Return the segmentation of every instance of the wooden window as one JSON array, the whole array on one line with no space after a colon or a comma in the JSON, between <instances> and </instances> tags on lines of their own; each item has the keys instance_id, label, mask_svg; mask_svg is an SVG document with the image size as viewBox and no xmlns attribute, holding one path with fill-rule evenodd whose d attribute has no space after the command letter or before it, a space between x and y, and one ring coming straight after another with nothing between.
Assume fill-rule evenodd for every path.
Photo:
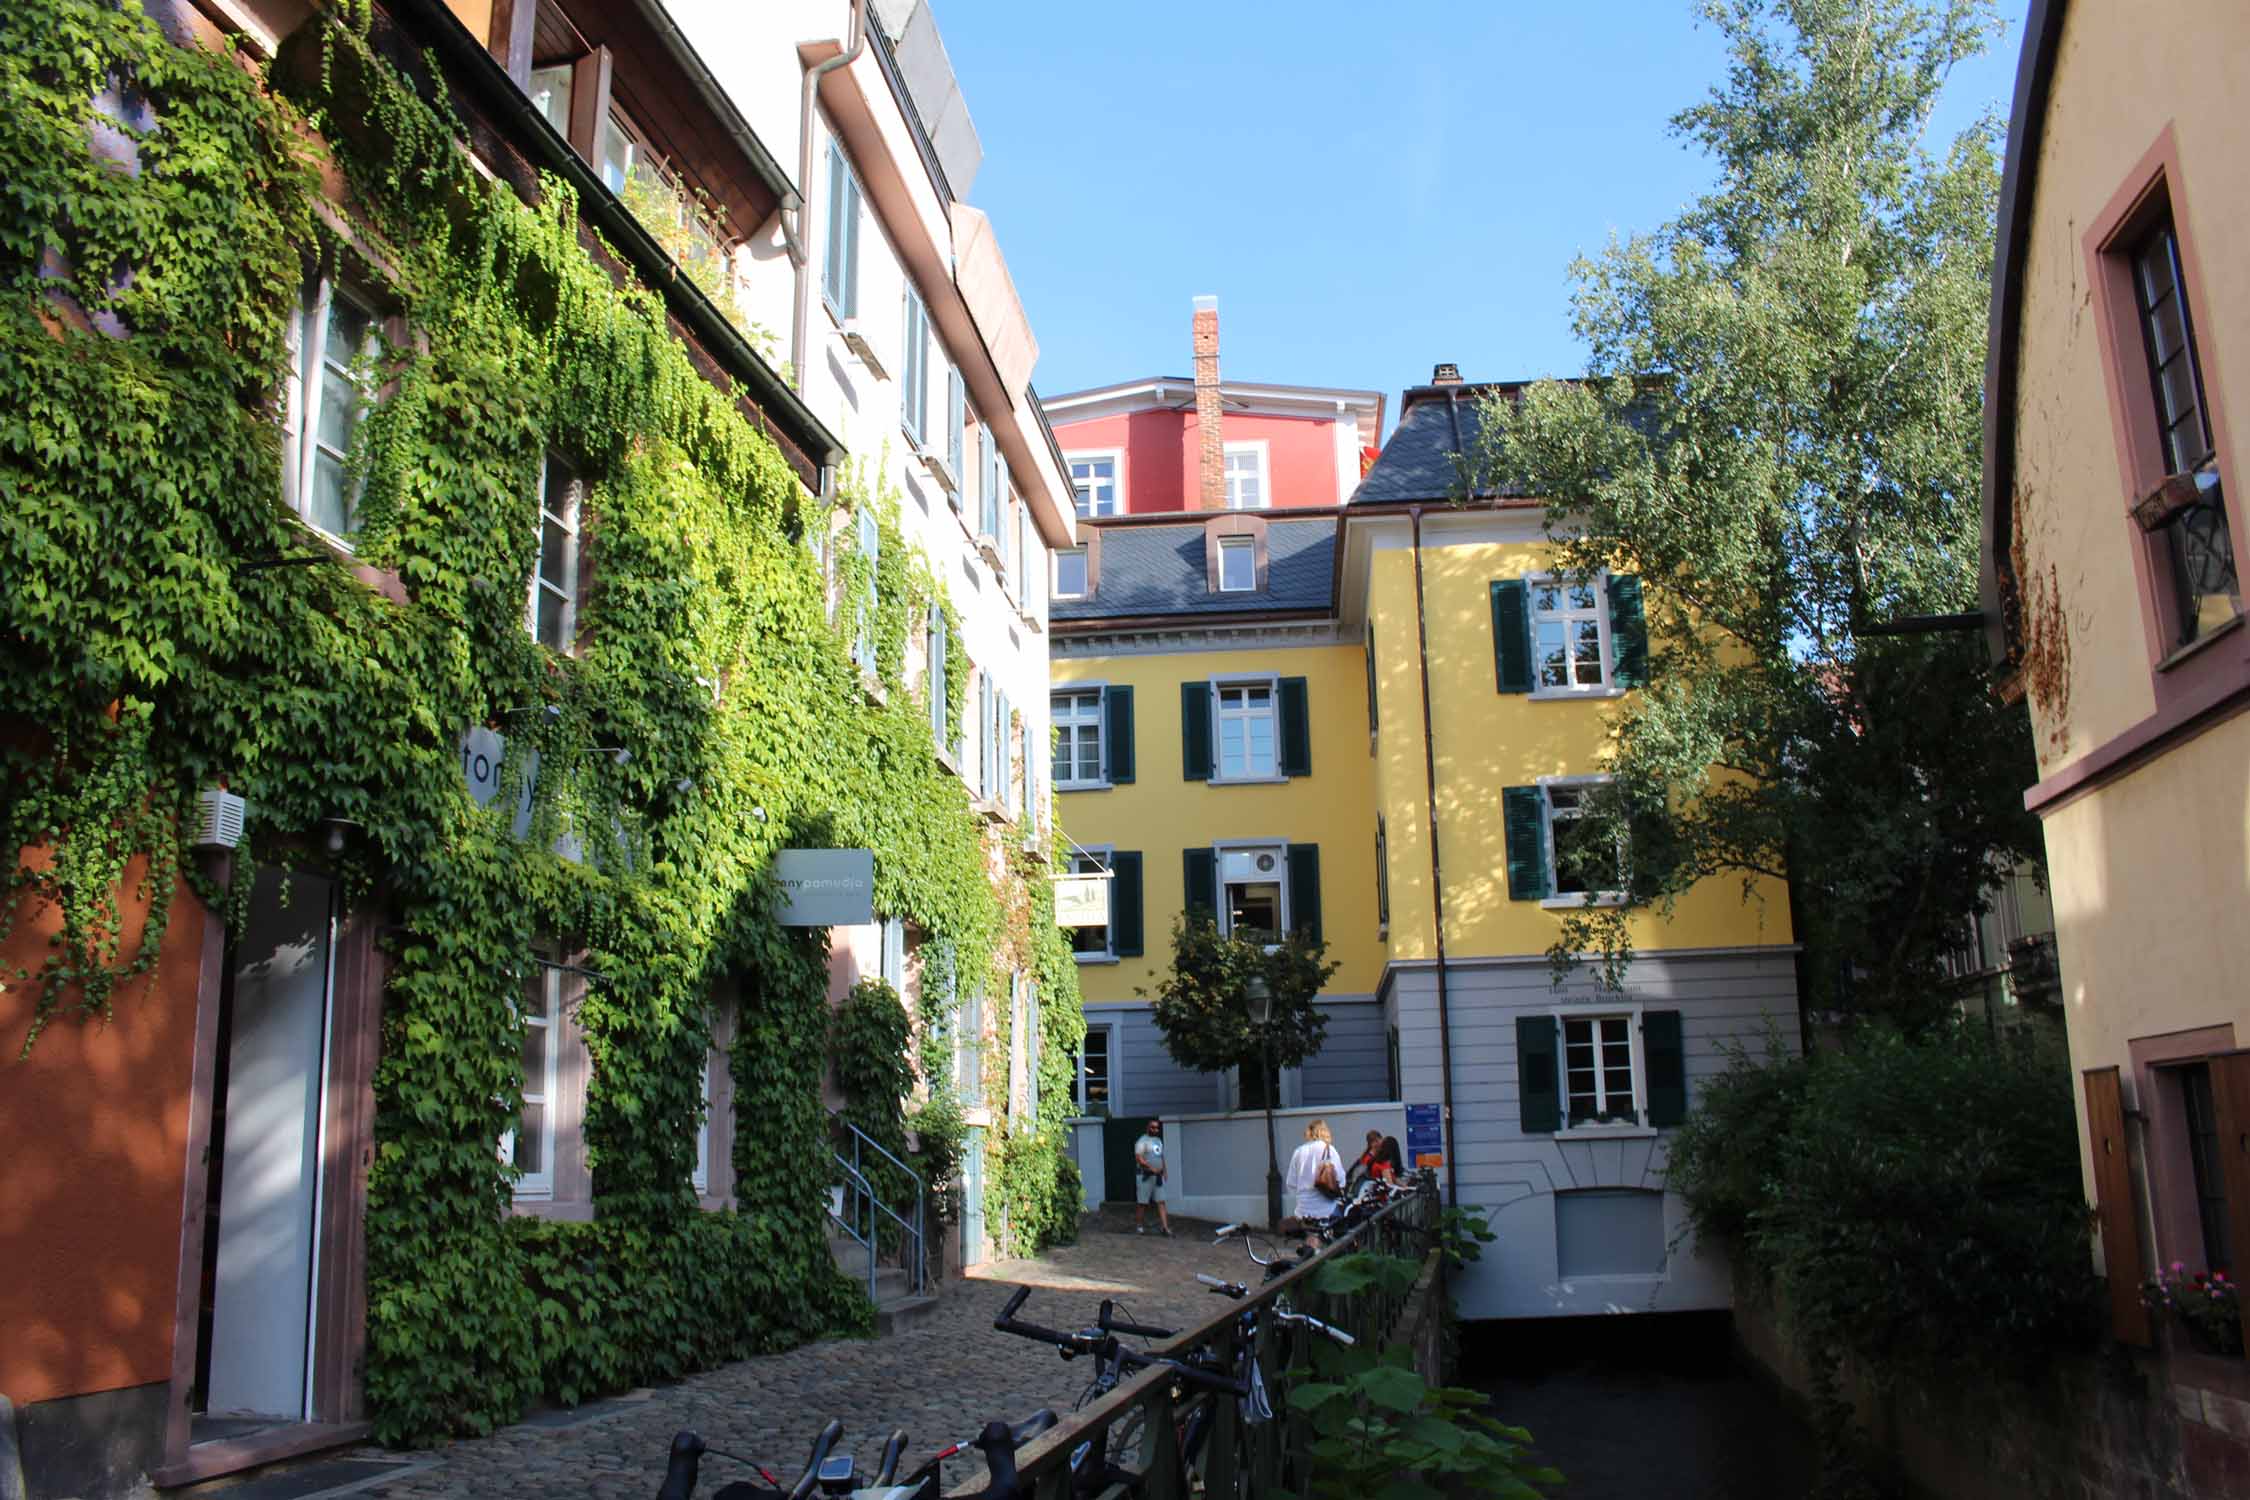
<instances>
[{"instance_id":1,"label":"wooden window","mask_svg":"<svg viewBox=\"0 0 2250 1500\"><path fill-rule=\"evenodd\" d=\"M1217 750L1214 779L1218 780L1270 779L1279 774L1277 712L1274 686L1271 681L1260 683L1222 683L1215 686Z\"/></svg>"},{"instance_id":2,"label":"wooden window","mask_svg":"<svg viewBox=\"0 0 2250 1500\"><path fill-rule=\"evenodd\" d=\"M1088 567L1086 550L1082 547L1057 551L1054 555L1054 597L1058 599L1077 599L1088 595Z\"/></svg>"},{"instance_id":3,"label":"wooden window","mask_svg":"<svg viewBox=\"0 0 2250 1500\"><path fill-rule=\"evenodd\" d=\"M1073 1063L1075 1102L1080 1116L1105 1116L1111 1113L1113 1072L1112 1063L1114 1028L1106 1025L1089 1025L1083 1043L1074 1055Z\"/></svg>"},{"instance_id":4,"label":"wooden window","mask_svg":"<svg viewBox=\"0 0 2250 1500\"><path fill-rule=\"evenodd\" d=\"M926 640L926 679L933 742L942 753L950 748L949 728L951 707L948 701L947 660L949 650L948 631L942 607L933 602L930 608Z\"/></svg>"},{"instance_id":5,"label":"wooden window","mask_svg":"<svg viewBox=\"0 0 2250 1500\"><path fill-rule=\"evenodd\" d=\"M1565 1115L1568 1124L1638 1123L1640 1116L1631 1016L1566 1017L1562 1022L1562 1051Z\"/></svg>"},{"instance_id":6,"label":"wooden window","mask_svg":"<svg viewBox=\"0 0 2250 1500\"><path fill-rule=\"evenodd\" d=\"M699 1096L702 1107L696 1126L696 1159L691 1175L691 1184L698 1194L708 1193L709 1187L709 1174L713 1129L711 1098L712 1067L710 1054L707 1052L702 1069Z\"/></svg>"},{"instance_id":7,"label":"wooden window","mask_svg":"<svg viewBox=\"0 0 2250 1500\"><path fill-rule=\"evenodd\" d=\"M854 603L853 659L866 673L878 671L877 647L875 629L878 599L877 576L880 559L880 525L871 506L862 505L857 517L858 551L867 563L866 575L859 597Z\"/></svg>"},{"instance_id":8,"label":"wooden window","mask_svg":"<svg viewBox=\"0 0 2250 1500\"><path fill-rule=\"evenodd\" d=\"M1267 444L1262 442L1225 444L1223 463L1226 508L1236 510L1265 508L1270 502L1267 474Z\"/></svg>"},{"instance_id":9,"label":"wooden window","mask_svg":"<svg viewBox=\"0 0 2250 1500\"><path fill-rule=\"evenodd\" d=\"M968 482L966 467L966 432L967 422L964 385L958 367L948 364L947 403L946 460L957 489Z\"/></svg>"},{"instance_id":10,"label":"wooden window","mask_svg":"<svg viewBox=\"0 0 2250 1500\"><path fill-rule=\"evenodd\" d=\"M2184 647L2241 613L2240 588L2223 493L2220 488L2193 318L2188 302L2178 240L2167 203L2152 211L2152 220L2121 252L2129 265L2151 412L2167 484L2161 485L2136 508L2136 518L2151 539L2170 631L2168 648Z\"/></svg>"}]
</instances>

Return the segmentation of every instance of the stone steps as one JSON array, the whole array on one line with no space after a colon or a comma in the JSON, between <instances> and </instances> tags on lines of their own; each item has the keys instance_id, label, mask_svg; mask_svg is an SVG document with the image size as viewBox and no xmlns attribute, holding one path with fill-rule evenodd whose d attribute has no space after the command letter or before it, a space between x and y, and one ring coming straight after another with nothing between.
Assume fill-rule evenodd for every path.
<instances>
[{"instance_id":1,"label":"stone steps","mask_svg":"<svg viewBox=\"0 0 2250 1500\"><path fill-rule=\"evenodd\" d=\"M886 1336L925 1317L936 1307L935 1296L910 1294L908 1273L902 1267L878 1264L874 1279L874 1298L878 1336ZM856 1284L865 1285L867 1273L866 1249L855 1241L841 1236L828 1240L831 1254L840 1271Z\"/></svg>"}]
</instances>

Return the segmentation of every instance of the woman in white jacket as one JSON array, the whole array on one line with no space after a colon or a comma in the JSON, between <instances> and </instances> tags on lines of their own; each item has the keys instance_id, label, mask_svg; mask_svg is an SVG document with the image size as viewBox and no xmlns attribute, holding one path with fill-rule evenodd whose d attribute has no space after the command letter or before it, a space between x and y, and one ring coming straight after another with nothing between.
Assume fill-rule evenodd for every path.
<instances>
[{"instance_id":1,"label":"woman in white jacket","mask_svg":"<svg viewBox=\"0 0 2250 1500\"><path fill-rule=\"evenodd\" d=\"M1325 1120L1316 1120L1307 1125L1305 1142L1295 1150L1284 1181L1294 1195L1294 1211L1297 1217L1316 1224L1324 1222L1332 1215L1336 1200L1321 1191L1317 1185L1321 1169L1325 1165L1333 1168L1335 1185L1341 1187L1344 1169L1340 1154L1333 1145L1329 1128Z\"/></svg>"}]
</instances>

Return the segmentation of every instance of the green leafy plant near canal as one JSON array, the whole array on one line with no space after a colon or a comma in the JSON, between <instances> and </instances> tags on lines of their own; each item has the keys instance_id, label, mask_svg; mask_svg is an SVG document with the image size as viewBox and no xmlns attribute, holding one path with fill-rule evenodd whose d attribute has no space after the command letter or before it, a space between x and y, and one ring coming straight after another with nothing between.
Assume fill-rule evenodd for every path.
<instances>
[{"instance_id":1,"label":"green leafy plant near canal","mask_svg":"<svg viewBox=\"0 0 2250 1500\"><path fill-rule=\"evenodd\" d=\"M1287 1404L1311 1429L1304 1500L1433 1500L1460 1493L1499 1495L1514 1500L1539 1500L1542 1486L1563 1485L1563 1475L1529 1459L1530 1433L1489 1414L1490 1397L1470 1389L1432 1384L1413 1368L1405 1348L1379 1353L1363 1345L1345 1349L1316 1339L1312 1367L1295 1369ZM1359 1252L1335 1258L1314 1275L1314 1291L1340 1297L1374 1294L1402 1298L1419 1278L1420 1264L1402 1257Z\"/></svg>"},{"instance_id":2,"label":"green leafy plant near canal","mask_svg":"<svg viewBox=\"0 0 2250 1500\"><path fill-rule=\"evenodd\" d=\"M993 980L1004 958L1035 956L1043 990L1042 1077L1059 1068L1080 1027L1074 978L1014 855L998 855L957 780L937 766L927 701L903 686L904 642L948 602L898 537L894 498L856 481L823 507L738 405L699 374L653 293L615 280L563 183L543 179L535 206L468 164L444 86L420 58L378 56L364 4L331 7L285 41L269 72L165 40L137 8L14 0L0 14L0 489L1 840L48 855L9 874L0 928L51 907L63 938L30 985L40 1026L108 1014L152 967L173 882L196 877L180 836L199 787L223 782L250 806L233 890L201 889L241 920L252 867L304 861L303 832L340 817L357 827L333 869L355 908L376 904L388 951L367 1211L367 1398L386 1441L490 1430L543 1394L569 1399L866 1324L868 1308L826 1257L820 1186L827 963L819 939L774 922L771 856L797 842L874 849L877 906L944 940L964 976ZM357 500L349 561L337 560L282 506L282 392L308 268L351 282L390 316L359 372L381 397L360 422L347 467ZM538 941L567 942L592 980L575 1016L592 1064L583 1126L598 1219L569 1225L510 1218L511 1175L495 1148L519 1112L520 997ZM543 465L557 455L584 477L591 578L577 651L550 653L523 626ZM740 991L734 1043L736 1212L704 1214L689 1183L714 987ZM881 693L865 694L831 589L872 590ZM463 783L460 736L481 724L507 737L502 796L482 809ZM1060 1155L1060 1085L1019 1133L1024 1154ZM339 217L323 204L319 136L350 184ZM155 917L128 938L120 884L142 880ZM851 515L875 514L880 562L853 564ZM507 811L530 784L531 833L515 838ZM354 564L392 575L401 603L359 581ZM587 848L582 863L550 852L567 827ZM130 100L90 131L90 101Z\"/></svg>"}]
</instances>

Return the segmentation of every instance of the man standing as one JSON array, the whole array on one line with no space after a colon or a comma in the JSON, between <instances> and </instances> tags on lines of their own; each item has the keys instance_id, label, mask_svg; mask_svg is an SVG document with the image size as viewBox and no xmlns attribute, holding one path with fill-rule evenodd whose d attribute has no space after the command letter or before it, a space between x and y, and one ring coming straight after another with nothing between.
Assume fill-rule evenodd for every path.
<instances>
[{"instance_id":1,"label":"man standing","mask_svg":"<svg viewBox=\"0 0 2250 1500\"><path fill-rule=\"evenodd\" d=\"M1152 1119L1147 1122L1144 1134L1136 1140L1133 1150L1137 1182L1135 1214L1135 1233L1145 1233L1144 1214L1146 1205L1154 1204L1158 1218L1160 1234L1170 1237L1165 1188L1166 1171L1160 1121Z\"/></svg>"}]
</instances>

